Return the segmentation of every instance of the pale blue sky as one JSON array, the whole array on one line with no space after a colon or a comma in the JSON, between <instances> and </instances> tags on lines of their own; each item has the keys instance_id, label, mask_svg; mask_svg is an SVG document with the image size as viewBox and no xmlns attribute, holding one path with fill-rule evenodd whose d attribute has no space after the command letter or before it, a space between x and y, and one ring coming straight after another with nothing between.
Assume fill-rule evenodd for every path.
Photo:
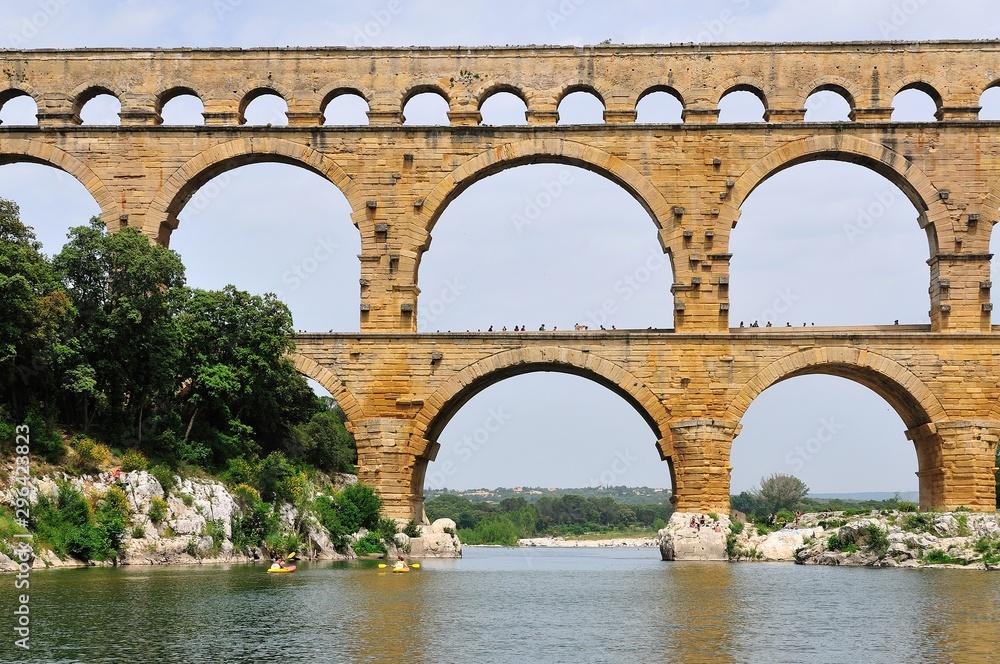
<instances>
[{"instance_id":1,"label":"pale blue sky","mask_svg":"<svg viewBox=\"0 0 1000 664\"><path fill-rule=\"evenodd\" d=\"M1000 14L988 0L947 3L926 0L807 2L744 0L681 2L566 0L507 2L404 0L276 3L257 0L142 1L8 0L0 20L0 46L21 48L128 47L382 46L629 43L993 38L1000 34ZM469 188L442 216L421 270L421 330L456 330L601 322L597 306L658 249L653 223L632 198L602 177L566 166L533 166L506 171ZM762 185L747 201L732 241L732 320L828 324L927 322L927 244L912 207L889 182L859 166L809 163L784 172ZM289 166L257 165L231 172L207 185L184 211L171 245L184 256L191 285L217 288L231 282L253 292L277 291L292 307L298 329L349 331L358 329L358 239L342 194L321 178ZM576 486L603 483L667 486L668 478L647 425L625 402L596 384L571 376L535 374L502 382L472 399L443 432L440 458L428 471L429 484L457 488L523 485ZM816 492L914 490L916 459L898 416L874 393L841 379L805 376L771 388L752 405L733 451L733 490L745 490L771 472L794 472ZM57 251L69 226L81 223L99 210L82 186L66 175L39 165L0 166L0 195L18 201L50 252ZM609 324L642 328L670 325L669 269L665 267L625 299ZM563 185L563 194L530 226L518 225L515 217L552 181ZM876 201L886 201L888 211L864 236L853 238L844 230ZM928 112L918 94L896 100L899 112L915 118ZM754 113L753 103L726 99L723 117ZM836 119L841 110L836 100L811 109L809 117ZM484 438L481 429L498 408L508 416L499 431ZM0 114L7 125L32 112L11 101ZM281 109L262 99L257 122L281 118ZM563 112L581 122L592 109L584 98ZM115 120L114 106L89 109L91 121ZM429 122L435 108L407 108L410 121ZM668 120L677 109L652 101L648 111ZM818 449L813 441L824 428L833 432ZM1000 93L987 113L1000 120ZM500 122L517 108L494 108Z\"/></svg>"}]
</instances>

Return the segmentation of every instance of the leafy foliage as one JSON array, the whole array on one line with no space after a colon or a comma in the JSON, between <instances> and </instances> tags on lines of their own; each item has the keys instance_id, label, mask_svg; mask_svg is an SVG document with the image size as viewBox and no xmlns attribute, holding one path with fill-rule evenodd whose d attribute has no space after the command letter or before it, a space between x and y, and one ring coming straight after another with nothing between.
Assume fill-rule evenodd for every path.
<instances>
[{"instance_id":1,"label":"leafy foliage","mask_svg":"<svg viewBox=\"0 0 1000 664\"><path fill-rule=\"evenodd\" d=\"M94 560L116 560L122 553L130 517L127 498L120 487L112 487L94 510L82 494L68 483L59 486L58 499L54 502L42 495L32 511L32 528L39 540L49 545L56 554L62 557L69 556L85 561Z\"/></svg>"},{"instance_id":2,"label":"leafy foliage","mask_svg":"<svg viewBox=\"0 0 1000 664\"><path fill-rule=\"evenodd\" d=\"M151 522L155 525L162 523L169 509L167 501L157 497L153 497L150 502L147 514Z\"/></svg>"},{"instance_id":3,"label":"leafy foliage","mask_svg":"<svg viewBox=\"0 0 1000 664\"><path fill-rule=\"evenodd\" d=\"M793 510L802 498L808 494L808 487L800 480L793 476L776 473L766 478L762 478L759 489L751 492L762 508L771 513L777 513L780 509Z\"/></svg>"},{"instance_id":4,"label":"leafy foliage","mask_svg":"<svg viewBox=\"0 0 1000 664\"><path fill-rule=\"evenodd\" d=\"M70 230L68 242L54 259L46 259L32 231L20 222L17 205L0 199L0 357L1 419L30 424L34 452L58 463L65 450L58 427L82 432L99 444L143 454L155 466L192 466L215 472L237 456L267 459L271 453L282 452L293 467L308 466L330 473L352 470L356 459L353 440L344 426L344 415L332 400L318 400L288 359L293 329L290 310L273 295L254 296L229 286L217 292L186 288L183 265L178 254L153 243L138 229L126 227L110 234L100 218ZM143 466L139 456L124 458L127 469ZM294 479L283 491L294 495L301 484ZM267 493L283 490L268 479ZM83 460L88 471L101 464ZM278 462L266 470L284 472Z\"/></svg>"},{"instance_id":5,"label":"leafy foliage","mask_svg":"<svg viewBox=\"0 0 1000 664\"><path fill-rule=\"evenodd\" d=\"M370 532L360 539L353 547L356 554L360 556L375 554L385 554L386 550L381 537L378 533Z\"/></svg>"},{"instance_id":6,"label":"leafy foliage","mask_svg":"<svg viewBox=\"0 0 1000 664\"><path fill-rule=\"evenodd\" d=\"M135 450L128 450L121 456L121 471L126 473L134 471L142 471L146 470L148 466L148 462L146 458L142 453Z\"/></svg>"}]
</instances>

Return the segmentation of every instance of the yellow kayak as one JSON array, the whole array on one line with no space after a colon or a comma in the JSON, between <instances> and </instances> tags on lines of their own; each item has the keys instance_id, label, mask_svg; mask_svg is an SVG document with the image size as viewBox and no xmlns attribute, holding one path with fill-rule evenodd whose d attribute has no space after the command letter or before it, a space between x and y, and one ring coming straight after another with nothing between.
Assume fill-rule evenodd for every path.
<instances>
[{"instance_id":1,"label":"yellow kayak","mask_svg":"<svg viewBox=\"0 0 1000 664\"><path fill-rule=\"evenodd\" d=\"M292 565L292 566L276 568L272 567L267 570L268 573L273 573L277 574L284 573L291 573L296 570L296 566Z\"/></svg>"},{"instance_id":2,"label":"yellow kayak","mask_svg":"<svg viewBox=\"0 0 1000 664\"><path fill-rule=\"evenodd\" d=\"M403 567L405 568L392 568L391 572L396 573L407 573L411 570L407 567Z\"/></svg>"}]
</instances>

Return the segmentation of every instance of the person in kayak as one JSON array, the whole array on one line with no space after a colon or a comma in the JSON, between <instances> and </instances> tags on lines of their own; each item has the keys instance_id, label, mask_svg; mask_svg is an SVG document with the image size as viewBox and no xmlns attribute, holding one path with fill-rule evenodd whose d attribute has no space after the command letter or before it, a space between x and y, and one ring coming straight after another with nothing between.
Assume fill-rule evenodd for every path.
<instances>
[{"instance_id":1,"label":"person in kayak","mask_svg":"<svg viewBox=\"0 0 1000 664\"><path fill-rule=\"evenodd\" d=\"M399 556L397 561L394 564L393 569L402 570L407 570L409 569L404 560L402 556Z\"/></svg>"}]
</instances>

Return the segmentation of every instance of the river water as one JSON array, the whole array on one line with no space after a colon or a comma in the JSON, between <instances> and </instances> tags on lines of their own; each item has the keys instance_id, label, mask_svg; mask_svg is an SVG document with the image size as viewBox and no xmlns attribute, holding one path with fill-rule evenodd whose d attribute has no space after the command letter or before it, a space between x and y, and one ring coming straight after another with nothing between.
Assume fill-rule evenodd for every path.
<instances>
[{"instance_id":1,"label":"river water","mask_svg":"<svg viewBox=\"0 0 1000 664\"><path fill-rule=\"evenodd\" d=\"M1000 662L1000 574L967 570L917 570L834 568L785 564L661 563L656 549L532 549L466 548L463 560L430 560L410 574L379 573L375 562L305 564L292 575L268 575L262 566L94 569L36 572L30 577L31 656L13 648L13 629L4 630L0 661L99 662L636 662ZM13 625L14 577L0 576L7 624Z\"/></svg>"}]
</instances>

